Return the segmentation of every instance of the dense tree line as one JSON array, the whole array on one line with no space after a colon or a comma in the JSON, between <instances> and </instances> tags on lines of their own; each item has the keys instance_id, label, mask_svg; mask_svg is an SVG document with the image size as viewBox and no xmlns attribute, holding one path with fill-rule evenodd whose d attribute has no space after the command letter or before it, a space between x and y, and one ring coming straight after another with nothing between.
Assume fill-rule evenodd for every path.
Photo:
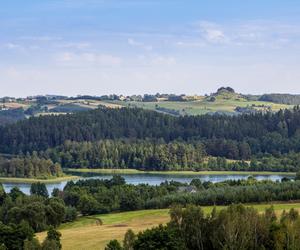
<instances>
[{"instance_id":1,"label":"dense tree line","mask_svg":"<svg viewBox=\"0 0 300 250\"><path fill-rule=\"evenodd\" d=\"M287 212L283 212L279 218L272 207L266 209L264 213L260 213L255 209L238 205L233 205L220 211L214 209L210 214L206 215L200 207L194 206L188 206L185 210L181 207L173 207L170 212L171 221L166 225L160 225L151 229L141 232L136 235L129 229L124 237L123 246L116 240L111 240L105 249L108 250L206 250L217 250L230 249L234 250L243 249L248 250L263 249L268 250L279 249L288 249L295 250L300 249L300 219L298 211L292 209Z\"/></svg>"},{"instance_id":2,"label":"dense tree line","mask_svg":"<svg viewBox=\"0 0 300 250\"><path fill-rule=\"evenodd\" d=\"M296 105L300 105L300 95L284 94L265 94L258 98L259 101L264 101L276 103L285 104Z\"/></svg>"},{"instance_id":3,"label":"dense tree line","mask_svg":"<svg viewBox=\"0 0 300 250\"><path fill-rule=\"evenodd\" d=\"M13 188L9 193L5 193L2 185L0 185L0 249L21 250L19 249L31 250L33 249L38 250L61 249L60 238L60 233L55 230L62 222L74 220L76 217L76 209L74 214L74 209L67 207L62 199L55 197L49 198L44 184L37 183L32 185L31 190L31 195L26 195L17 188ZM37 239L34 238L34 233L39 231L49 230L46 239L40 244Z\"/></svg>"},{"instance_id":4,"label":"dense tree line","mask_svg":"<svg viewBox=\"0 0 300 250\"><path fill-rule=\"evenodd\" d=\"M0 152L5 153L12 153L16 154L44 150L61 145L68 140L80 142L87 141L97 141L105 139L118 139L122 138L141 139L151 138L157 140L163 139L167 143L177 140L186 142L195 141L203 143L208 154L228 158L245 160L257 155L269 153L274 156L287 153L300 151L300 109L279 111L278 113L252 114L237 116L214 115L194 116L175 117L141 109L108 109L102 108L91 111L59 116L36 117L0 128Z\"/></svg>"},{"instance_id":5,"label":"dense tree line","mask_svg":"<svg viewBox=\"0 0 300 250\"><path fill-rule=\"evenodd\" d=\"M25 240L26 241L31 242L33 241L34 234L33 230L29 227L27 223L23 222L18 225L14 224L6 225L1 222L0 223L0 249L6 250L7 249L18 250L23 249Z\"/></svg>"},{"instance_id":6,"label":"dense tree line","mask_svg":"<svg viewBox=\"0 0 300 250\"><path fill-rule=\"evenodd\" d=\"M22 120L26 118L24 112L23 108L16 108L18 109L8 110L0 110L0 125L2 125L11 124L16 122L20 120Z\"/></svg>"},{"instance_id":7,"label":"dense tree line","mask_svg":"<svg viewBox=\"0 0 300 250\"><path fill-rule=\"evenodd\" d=\"M282 154L274 156L270 154L259 155L252 157L251 161L230 161L223 157L209 157L207 162L204 162L198 165L199 166L193 170L213 170L220 171L218 170L225 171L263 171L278 172L276 171L285 172L296 172L300 171L300 153L291 152L287 154Z\"/></svg>"},{"instance_id":8,"label":"dense tree line","mask_svg":"<svg viewBox=\"0 0 300 250\"><path fill-rule=\"evenodd\" d=\"M184 193L170 194L163 197L153 198L152 200L148 200L145 206L151 208L164 208L174 204L179 204L186 205L190 204L201 205L226 205L234 203L244 203L261 202L284 201L296 200L300 199L300 195L299 191L300 185L299 181L292 182L291 180L286 182L276 183L272 182L264 183L263 182L253 183L246 185L228 185L228 183L220 186L220 184L209 186L209 188L204 189L200 192L192 193Z\"/></svg>"},{"instance_id":9,"label":"dense tree line","mask_svg":"<svg viewBox=\"0 0 300 250\"><path fill-rule=\"evenodd\" d=\"M165 196L169 194L176 194L179 186L186 185L179 183L163 183L158 186L152 186L143 184L135 185L126 184L124 178L116 176L109 180L102 180L96 179L84 180L80 180L75 183L71 181L65 187L63 191L55 190L55 195L63 199L66 205L74 207L82 214L87 215L101 213L106 213L114 211L129 211L142 209L146 208L145 203L151 199Z\"/></svg>"},{"instance_id":10,"label":"dense tree line","mask_svg":"<svg viewBox=\"0 0 300 250\"><path fill-rule=\"evenodd\" d=\"M32 195L26 195L17 188L13 188L10 193L7 194L2 192L0 212L0 221L6 225L13 224L18 225L23 222L26 222L34 232L38 232L46 230L50 226L58 227L63 221L66 221L67 208L63 200L56 197L48 198L48 195L42 196L46 193L35 193L33 190Z\"/></svg>"},{"instance_id":11,"label":"dense tree line","mask_svg":"<svg viewBox=\"0 0 300 250\"><path fill-rule=\"evenodd\" d=\"M115 140L103 140L95 142L78 142L66 141L63 145L37 153L22 155L8 159L0 158L0 177L42 178L58 177L63 175L61 167L66 168L106 168L110 169L117 168L126 169L155 170L165 171L166 170L186 170L201 171L205 170L224 171L269 171L296 172L300 170L300 153L291 153L275 156L269 154L255 157L248 161L241 160L235 161L228 160L224 157L215 157L207 156L204 144L197 141L192 142L174 141L166 143L162 140L140 140L119 139ZM218 143L215 150L218 149Z\"/></svg>"},{"instance_id":12,"label":"dense tree line","mask_svg":"<svg viewBox=\"0 0 300 250\"><path fill-rule=\"evenodd\" d=\"M227 160L223 154L217 157L210 157L218 154L216 152L223 152L230 155L237 149L235 142L227 144L228 151L221 143L217 143L215 139L213 143L206 142L192 141L187 142L181 141L174 141L166 143L162 140L148 140L117 139L113 140L104 140L93 142L80 142L66 141L63 145L43 151L39 152L39 158L50 159L54 162L58 162L63 168L119 168L124 169L128 168L144 170L189 170L200 171L204 170L239 171L269 171L296 172L300 170L300 153L291 153L274 156L270 154L263 154L256 157L252 157L251 161L238 160L234 161ZM249 147L244 143L240 143L240 150L236 150L248 160L249 154Z\"/></svg>"},{"instance_id":13,"label":"dense tree line","mask_svg":"<svg viewBox=\"0 0 300 250\"><path fill-rule=\"evenodd\" d=\"M175 142L165 143L159 140L101 140L103 141L91 142L75 142L67 141L62 145L52 149L49 149L44 152L40 153L40 157L48 158L60 163L62 167L71 168L129 168L153 170L177 170L197 168L204 160L205 154L203 146L201 143L193 143Z\"/></svg>"},{"instance_id":14,"label":"dense tree line","mask_svg":"<svg viewBox=\"0 0 300 250\"><path fill-rule=\"evenodd\" d=\"M63 144L66 140L79 141L93 141L108 138L108 139L123 138L163 138L173 130L174 126L174 117L164 115L149 111L145 111L141 109L106 109L104 108L96 110L72 114L56 116L48 116L32 118L14 124L0 128L0 151L9 153L30 152L34 150L38 151ZM166 138L168 142L172 138Z\"/></svg>"},{"instance_id":15,"label":"dense tree line","mask_svg":"<svg viewBox=\"0 0 300 250\"><path fill-rule=\"evenodd\" d=\"M0 177L7 177L30 178L41 178L58 177L63 175L63 173L60 164L54 163L49 159L39 158L35 152L31 155L21 156L12 158L10 159L0 158Z\"/></svg>"},{"instance_id":16,"label":"dense tree line","mask_svg":"<svg viewBox=\"0 0 300 250\"><path fill-rule=\"evenodd\" d=\"M252 159L249 170L250 169L254 171L272 171L293 172L298 172L300 169L300 153L291 152L291 153L286 154L278 155L275 157L271 155L270 154L259 157Z\"/></svg>"},{"instance_id":17,"label":"dense tree line","mask_svg":"<svg viewBox=\"0 0 300 250\"><path fill-rule=\"evenodd\" d=\"M121 177L115 177L111 180L81 180L75 183L70 181L61 193L57 191L55 195L63 199L66 205L74 207L81 213L86 215L116 211L123 211L145 209L150 209L167 208L174 204L180 204L184 206L191 204L198 205L227 205L237 203L267 202L296 200L300 199L300 195L299 191L300 185L300 181L286 181L279 183L268 181L258 181L252 178L242 181L227 181L218 183L202 182L198 179L193 180L190 184L186 184L174 182L165 182L158 186L151 186L143 184L137 185L127 185ZM188 188L181 190L181 187L191 187L195 189L196 193L190 193Z\"/></svg>"}]
</instances>

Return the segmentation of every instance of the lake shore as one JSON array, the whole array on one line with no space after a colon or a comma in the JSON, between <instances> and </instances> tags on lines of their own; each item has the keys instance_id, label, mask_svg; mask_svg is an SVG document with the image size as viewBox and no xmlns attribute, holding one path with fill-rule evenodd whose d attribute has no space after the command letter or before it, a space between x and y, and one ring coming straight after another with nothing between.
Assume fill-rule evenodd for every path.
<instances>
[{"instance_id":1,"label":"lake shore","mask_svg":"<svg viewBox=\"0 0 300 250\"><path fill-rule=\"evenodd\" d=\"M87 173L112 174L149 174L182 175L255 175L280 175L293 176L297 173L291 172L280 172L258 171L197 171L199 172L193 171L145 171L133 169L65 169L64 171L68 172L72 172L73 174L78 173L80 174Z\"/></svg>"},{"instance_id":2,"label":"lake shore","mask_svg":"<svg viewBox=\"0 0 300 250\"><path fill-rule=\"evenodd\" d=\"M64 177L60 177L48 179L43 179L27 178L23 178L5 177L0 177L0 183L35 183L39 182L47 184L48 183L58 183L64 181L68 181L75 180L81 178L78 176L62 176Z\"/></svg>"}]
</instances>

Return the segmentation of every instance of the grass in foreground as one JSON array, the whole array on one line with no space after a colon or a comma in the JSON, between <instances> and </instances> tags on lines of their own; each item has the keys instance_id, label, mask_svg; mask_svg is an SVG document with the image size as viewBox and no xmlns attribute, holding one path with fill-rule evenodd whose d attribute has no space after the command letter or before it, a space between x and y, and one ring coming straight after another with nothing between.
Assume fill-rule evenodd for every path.
<instances>
[{"instance_id":1,"label":"grass in foreground","mask_svg":"<svg viewBox=\"0 0 300 250\"><path fill-rule=\"evenodd\" d=\"M75 173L89 173L110 174L155 174L176 175L255 175L283 175L292 176L296 174L292 172L276 172L260 171L262 172L256 171L198 171L200 172L192 171L144 171L133 169L85 169L81 168L83 169L66 169L67 173L69 171Z\"/></svg>"},{"instance_id":2,"label":"grass in foreground","mask_svg":"<svg viewBox=\"0 0 300 250\"><path fill-rule=\"evenodd\" d=\"M169 209L162 209L160 210L145 210L129 212L115 213L110 214L85 217L80 218L74 222L63 224L59 229L62 234L62 244L64 250L77 250L90 249L88 250L104 249L107 243L112 239L122 240L127 230L131 228L136 233L155 226L169 222ZM277 213L281 213L283 210L287 210L294 208L300 211L300 203L279 203L273 205ZM262 213L267 208L271 206L271 204L259 204L257 205L250 205ZM205 213L210 213L214 206L208 206L206 207L202 207ZM47 234L44 232L36 235L41 242ZM97 223L98 219L102 219L103 225L98 225ZM226 206L218 206L218 211Z\"/></svg>"}]
</instances>

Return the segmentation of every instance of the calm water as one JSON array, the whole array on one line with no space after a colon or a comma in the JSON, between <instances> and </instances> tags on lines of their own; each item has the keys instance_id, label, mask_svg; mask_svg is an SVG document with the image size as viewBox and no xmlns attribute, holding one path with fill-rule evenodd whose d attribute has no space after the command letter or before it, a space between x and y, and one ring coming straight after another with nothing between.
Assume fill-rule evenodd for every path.
<instances>
[{"instance_id":1,"label":"calm water","mask_svg":"<svg viewBox=\"0 0 300 250\"><path fill-rule=\"evenodd\" d=\"M143 183L151 185L158 185L163 182L172 180L185 183L189 183L193 179L199 178L202 181L220 182L225 180L229 180L248 179L249 175L206 175L177 175L155 174L121 174L121 176L125 178L126 182L130 184L134 184L134 185ZM30 184L26 183L4 183L3 185L6 192L8 192L15 186L19 187L22 192L29 194L30 192ZM266 179L275 181L280 180L286 176L277 174L271 175L262 175L258 174L254 175L256 179L261 180L266 180ZM108 179L112 178L112 174L92 174L86 175L82 175L80 179ZM62 181L62 182L46 184L49 194L51 194L52 190L55 188L63 189L67 182L68 181Z\"/></svg>"}]
</instances>

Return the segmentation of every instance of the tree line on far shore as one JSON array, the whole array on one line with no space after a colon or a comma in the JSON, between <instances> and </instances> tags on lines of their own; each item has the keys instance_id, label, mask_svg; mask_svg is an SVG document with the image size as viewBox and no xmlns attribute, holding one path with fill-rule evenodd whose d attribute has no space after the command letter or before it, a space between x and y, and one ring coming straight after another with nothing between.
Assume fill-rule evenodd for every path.
<instances>
[{"instance_id":1,"label":"tree line on far shore","mask_svg":"<svg viewBox=\"0 0 300 250\"><path fill-rule=\"evenodd\" d=\"M38 178L45 179L53 177L58 177L63 176L63 172L59 163L53 163L52 159L39 158L35 152L31 155L27 154L26 156L21 156L15 157L11 159L0 158L0 177L6 177L29 178Z\"/></svg>"},{"instance_id":2,"label":"tree line on far shore","mask_svg":"<svg viewBox=\"0 0 300 250\"><path fill-rule=\"evenodd\" d=\"M133 139L149 139L162 140L168 143L177 140L187 142L195 140L204 144L206 152L210 155L243 160L262 154L270 154L275 156L292 152L300 152L300 110L298 106L291 110L281 110L276 113L269 113L246 114L238 116L214 115L191 116L175 117L162 114L152 111L134 108L109 109L103 108L86 112L57 116L51 116L35 117L9 125L0 127L0 152L11 154L29 153L43 151L63 144L68 140L78 142L128 138Z\"/></svg>"},{"instance_id":3,"label":"tree line on far shore","mask_svg":"<svg viewBox=\"0 0 300 250\"><path fill-rule=\"evenodd\" d=\"M300 110L298 106L291 110L282 110L276 113L263 113L243 115L235 117L220 115L213 115L174 117L140 109L110 109L102 108L91 111L61 116L52 116L31 118L11 125L0 127L0 152L16 155L10 159L0 159L0 175L6 177L37 177L46 178L61 175L61 168L130 168L148 170L199 170L284 171L300 171Z\"/></svg>"}]
</instances>

